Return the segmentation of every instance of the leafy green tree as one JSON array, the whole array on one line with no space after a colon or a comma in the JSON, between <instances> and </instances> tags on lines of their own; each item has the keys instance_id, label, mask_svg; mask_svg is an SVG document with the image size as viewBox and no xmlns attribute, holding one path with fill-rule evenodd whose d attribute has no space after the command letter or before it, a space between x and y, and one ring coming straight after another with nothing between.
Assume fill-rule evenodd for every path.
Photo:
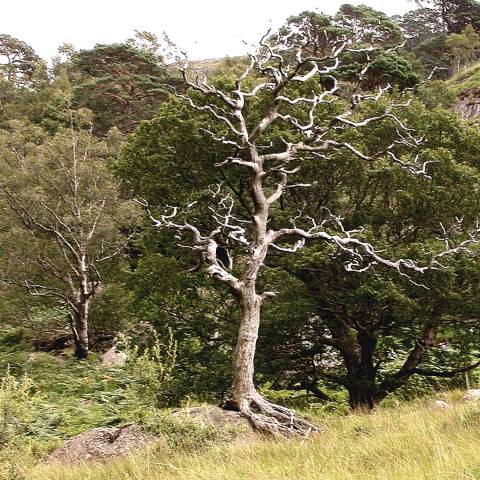
<instances>
[{"instance_id":1,"label":"leafy green tree","mask_svg":"<svg viewBox=\"0 0 480 480\"><path fill-rule=\"evenodd\" d=\"M475 0L433 0L431 1L417 1L419 9L408 12L400 19L399 23L410 38L407 43L407 47L428 71L435 67L443 67L443 77L447 76L451 66L450 60L453 48L457 69L465 54L469 62L473 57L476 41L474 34L480 27L480 4ZM467 28L473 29L468 35L457 37ZM467 37L474 41L471 45Z\"/></svg>"},{"instance_id":2,"label":"leafy green tree","mask_svg":"<svg viewBox=\"0 0 480 480\"><path fill-rule=\"evenodd\" d=\"M227 390L231 380L230 361L234 346L236 305L228 299L228 293L198 271L188 271L197 269L198 260L195 255L188 255L171 246L175 239L169 232L153 232L148 227L135 243L135 248L130 253L133 272L128 281L128 289L132 296L129 313L136 323L147 322L164 337L171 329L178 346L177 363L175 377L176 400L188 395L194 395L198 398L219 400ZM233 190L241 192L247 187L247 179L225 168L214 167L214 163L221 163L229 152L228 147L212 143L211 137L201 129L211 121L208 115L194 111L178 98L171 97L161 105L154 119L142 123L129 138L115 167L128 194L145 200L151 205L189 203L201 200L212 183L226 181ZM208 211L201 211L195 213L197 221L208 222ZM135 328L133 333L140 343L149 343Z\"/></svg>"},{"instance_id":3,"label":"leafy green tree","mask_svg":"<svg viewBox=\"0 0 480 480\"><path fill-rule=\"evenodd\" d=\"M340 386L348 390L351 407L372 408L387 395L406 385L414 375L444 378L454 378L479 364L471 360L478 348L474 337L465 342L478 308L478 263L476 259L460 258L447 270L425 274L421 281L428 289L401 282L387 271L377 268L361 275L344 271L341 256L334 263L324 248L311 246L298 255L269 265L274 268L269 275L279 275L278 270L282 265L288 276L277 283L286 285L276 300L267 306L260 349L259 369L275 379L276 387L305 388L321 398L327 398L320 386L326 384ZM392 256L416 256L443 235L440 226L463 214L466 224L475 228L479 200L476 186L479 180L477 153L480 146L480 137L475 129L464 127L453 113L438 109L431 111L416 103L411 106L410 123L427 136L424 155L435 160L431 167L431 180L412 178L396 168L380 165L371 170L352 158L348 173L343 172L340 164L332 166L328 178L335 182L335 194L323 199L321 207L343 212L345 223L353 228L360 225L369 230L376 243L384 242L387 250L393 247ZM312 170L312 176L304 180L315 183L322 191L327 189L327 181ZM376 137L375 132L364 129L364 139ZM314 193L304 199L306 205L314 205ZM455 329L450 323L455 316Z\"/></svg>"},{"instance_id":4,"label":"leafy green tree","mask_svg":"<svg viewBox=\"0 0 480 480\"><path fill-rule=\"evenodd\" d=\"M29 45L22 41L5 34L0 34L0 77L9 82L17 88L29 87L39 75L46 76L46 65Z\"/></svg>"},{"instance_id":5,"label":"leafy green tree","mask_svg":"<svg viewBox=\"0 0 480 480\"><path fill-rule=\"evenodd\" d=\"M441 19L448 33L459 33L465 29L468 25L472 25L476 31L480 30L480 3L476 0L415 0L420 7L426 7L431 9L432 13Z\"/></svg>"},{"instance_id":6,"label":"leafy green tree","mask_svg":"<svg viewBox=\"0 0 480 480\"><path fill-rule=\"evenodd\" d=\"M0 34L0 126L10 119L23 119L37 123L41 121L44 107L51 93L46 63L35 53L33 49L24 42L8 35Z\"/></svg>"},{"instance_id":7,"label":"leafy green tree","mask_svg":"<svg viewBox=\"0 0 480 480\"><path fill-rule=\"evenodd\" d=\"M410 46L421 44L430 38L435 36L439 36L446 32L446 28L440 16L437 15L435 11L430 8L417 8L419 9L412 10L404 14L403 17L399 17L397 21L404 31L407 36L411 37L409 41Z\"/></svg>"},{"instance_id":8,"label":"leafy green tree","mask_svg":"<svg viewBox=\"0 0 480 480\"><path fill-rule=\"evenodd\" d=\"M147 122L142 122L137 129L129 138L128 142L124 147L120 158L115 165L116 172L122 179L130 194L146 199L149 203L154 204L177 202L181 199L194 201L196 196L216 180L221 181L224 175L221 169L219 173L211 162L219 163L229 151L226 147L212 148L211 137L200 129L210 120L208 115L194 112L182 101L174 97L170 97L159 108L154 118Z\"/></svg>"},{"instance_id":9,"label":"leafy green tree","mask_svg":"<svg viewBox=\"0 0 480 480\"><path fill-rule=\"evenodd\" d=\"M351 41L359 46L363 44L379 47L370 52L352 50L345 54L341 66L333 73L358 85L364 89L375 89L387 83L403 88L411 87L419 82L420 76L414 70L409 60L400 54L397 48L404 40L403 33L398 23L383 13L363 5L358 6L342 5L334 18L334 22L327 16L309 12L304 12L298 16L291 17L290 23L297 25L308 20L310 28L318 38L323 31L327 32L330 38L326 38L323 43L319 43L320 48L328 48L329 42L340 41L343 35L351 36ZM370 67L362 74L363 69L367 63L371 63ZM355 35L351 35L352 29L355 29ZM383 51L388 47L392 48L387 52Z\"/></svg>"},{"instance_id":10,"label":"leafy green tree","mask_svg":"<svg viewBox=\"0 0 480 480\"><path fill-rule=\"evenodd\" d=\"M446 46L449 50L453 58L453 64L456 72L459 72L462 67L467 67L475 58L480 46L480 36L474 29L472 25L469 25L460 33L451 34L446 41Z\"/></svg>"},{"instance_id":11,"label":"leafy green tree","mask_svg":"<svg viewBox=\"0 0 480 480\"><path fill-rule=\"evenodd\" d=\"M60 129L53 137L49 137L38 127L18 121L10 121L8 129L1 130L0 141L1 175L0 190L4 218L2 227L1 260L2 280L62 311L69 319L76 347L76 358L86 358L89 350L89 325L91 304L102 289L102 274L111 262L121 254L128 240L128 232L134 222L135 209L130 202L122 200L119 190L108 164L112 154L112 147L95 139L89 130L82 127L88 120L82 112L72 112L72 125L70 129Z\"/></svg>"},{"instance_id":12,"label":"leafy green tree","mask_svg":"<svg viewBox=\"0 0 480 480\"><path fill-rule=\"evenodd\" d=\"M228 293L218 287L199 272L195 273L188 272L188 266L179 258L168 257L153 251L153 243L147 248L143 248L141 257L127 285L132 298L130 305L130 315L134 320L130 335L141 348L151 344L151 328L163 338L168 338L170 331L177 344L177 353L174 376L168 399L169 405L177 405L185 398L192 397L206 401L219 401L228 390L231 380L230 361L235 341L235 322L238 311L235 304L229 297ZM165 244L167 239L163 238L161 243Z\"/></svg>"},{"instance_id":13,"label":"leafy green tree","mask_svg":"<svg viewBox=\"0 0 480 480\"><path fill-rule=\"evenodd\" d=\"M104 134L111 128L115 126L123 132L131 132L141 120L152 117L165 96L163 86L168 76L166 66L158 59L157 55L148 50L125 43L123 44L99 45L90 50L82 50L73 54L71 61L67 67L71 82L74 87L72 103L75 108L87 108L95 114L95 131Z\"/></svg>"},{"instance_id":14,"label":"leafy green tree","mask_svg":"<svg viewBox=\"0 0 480 480\"><path fill-rule=\"evenodd\" d=\"M420 83L421 77L419 73L415 72L411 63L406 59L395 53L391 53L380 56L374 60L368 72L368 78L366 88L373 89L378 87L387 83L398 86L400 89L411 88Z\"/></svg>"},{"instance_id":15,"label":"leafy green tree","mask_svg":"<svg viewBox=\"0 0 480 480\"><path fill-rule=\"evenodd\" d=\"M154 33L146 31L140 31L136 30L134 37L127 39L125 43L130 46L138 50L150 52L148 53L152 54L156 58L158 62L162 63L163 61L162 51L163 49L161 44L158 38Z\"/></svg>"}]
</instances>

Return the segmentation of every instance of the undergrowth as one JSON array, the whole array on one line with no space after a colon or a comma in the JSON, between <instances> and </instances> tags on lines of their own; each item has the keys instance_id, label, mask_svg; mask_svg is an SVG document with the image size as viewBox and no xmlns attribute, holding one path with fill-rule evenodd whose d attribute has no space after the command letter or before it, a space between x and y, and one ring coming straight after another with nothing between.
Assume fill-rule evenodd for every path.
<instances>
[{"instance_id":1,"label":"undergrowth","mask_svg":"<svg viewBox=\"0 0 480 480\"><path fill-rule=\"evenodd\" d=\"M331 403L305 402L305 397L286 391L273 392L266 386L263 393L276 402L300 409L326 427L326 432L316 438L303 441L266 441L228 445L229 436L213 427L173 417L167 408L175 387L173 375L176 346L171 342L161 346L157 340L146 350L129 350L129 360L125 367L103 368L94 353L88 361L77 362L67 354L62 357L6 348L0 354L0 463L0 480L153 480L214 479L231 480L255 478L259 480L320 479L324 480L375 479L381 480L424 479L480 479L480 461L475 452L480 448L480 406L459 402L461 393L437 393L456 407L446 411L432 408L432 397L408 402L395 397L388 398L376 412L370 415L350 415L343 394L333 394ZM66 439L97 426L121 426L133 422L139 423L159 439L143 451L139 451L126 458L99 465L56 466L44 464L43 459Z\"/></svg>"},{"instance_id":2,"label":"undergrowth","mask_svg":"<svg viewBox=\"0 0 480 480\"><path fill-rule=\"evenodd\" d=\"M322 416L322 421L328 430L317 437L304 441L260 441L255 443L217 446L204 451L172 454L161 449L152 449L103 465L78 465L74 467L38 467L28 472L27 479L38 480L105 480L113 478L120 480L188 480L192 479L213 480L240 480L244 479L269 480L292 480L300 478L306 480L356 480L360 479L381 480L431 480L480 479L480 459L477 454L480 447L480 406L458 403L450 410L438 410L431 407L431 401L423 400L380 409L372 415ZM452 402L454 397L448 396L448 400Z\"/></svg>"}]
</instances>

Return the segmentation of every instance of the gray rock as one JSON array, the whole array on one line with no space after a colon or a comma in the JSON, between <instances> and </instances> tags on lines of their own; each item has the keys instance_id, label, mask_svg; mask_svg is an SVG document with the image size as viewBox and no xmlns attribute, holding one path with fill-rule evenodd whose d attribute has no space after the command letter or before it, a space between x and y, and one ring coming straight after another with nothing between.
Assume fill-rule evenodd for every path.
<instances>
[{"instance_id":1,"label":"gray rock","mask_svg":"<svg viewBox=\"0 0 480 480\"><path fill-rule=\"evenodd\" d=\"M30 353L27 358L26 361L26 363L31 364L36 362L38 358L38 354L36 353Z\"/></svg>"},{"instance_id":2,"label":"gray rock","mask_svg":"<svg viewBox=\"0 0 480 480\"><path fill-rule=\"evenodd\" d=\"M206 426L212 425L219 430L220 434L232 439L245 440L251 440L258 439L258 435L248 420L235 411L226 410L216 406L209 405L204 406L184 408L173 413L173 417L192 419Z\"/></svg>"},{"instance_id":3,"label":"gray rock","mask_svg":"<svg viewBox=\"0 0 480 480\"><path fill-rule=\"evenodd\" d=\"M452 408L450 404L449 404L443 400L435 400L432 405L433 408L437 409L448 410Z\"/></svg>"},{"instance_id":4,"label":"gray rock","mask_svg":"<svg viewBox=\"0 0 480 480\"><path fill-rule=\"evenodd\" d=\"M121 367L125 365L127 359L127 355L125 353L116 351L116 346L113 346L112 348L102 355L102 366L107 368L112 367Z\"/></svg>"},{"instance_id":5,"label":"gray rock","mask_svg":"<svg viewBox=\"0 0 480 480\"><path fill-rule=\"evenodd\" d=\"M130 452L154 440L154 437L142 431L140 427L136 425L130 425L122 428L110 427L112 428L100 427L87 431L73 438L65 443L51 454L47 460L53 462L72 463L94 461L101 461L108 458L125 456Z\"/></svg>"},{"instance_id":6,"label":"gray rock","mask_svg":"<svg viewBox=\"0 0 480 480\"><path fill-rule=\"evenodd\" d=\"M479 401L480 399L480 389L468 389L462 398L462 401Z\"/></svg>"},{"instance_id":7,"label":"gray rock","mask_svg":"<svg viewBox=\"0 0 480 480\"><path fill-rule=\"evenodd\" d=\"M464 92L460 95L456 105L455 109L460 115L464 120L470 120L478 118L480 115L480 88L476 87Z\"/></svg>"}]
</instances>

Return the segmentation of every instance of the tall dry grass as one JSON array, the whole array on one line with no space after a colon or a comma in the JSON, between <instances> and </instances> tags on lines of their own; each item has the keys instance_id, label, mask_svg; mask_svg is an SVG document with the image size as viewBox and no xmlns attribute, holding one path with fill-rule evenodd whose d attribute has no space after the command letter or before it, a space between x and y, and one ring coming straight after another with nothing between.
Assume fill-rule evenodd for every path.
<instances>
[{"instance_id":1,"label":"tall dry grass","mask_svg":"<svg viewBox=\"0 0 480 480\"><path fill-rule=\"evenodd\" d=\"M217 446L206 451L189 454L177 453L162 449L161 445L125 459L101 465L53 466L39 466L25 473L28 479L41 480L244 480L295 480L357 480L361 479L384 480L441 480L480 479L480 405L456 403L451 410L444 411L433 408L431 400L381 409L370 415L331 416L322 419L328 430L316 438L304 441L264 441L252 444Z\"/></svg>"}]
</instances>

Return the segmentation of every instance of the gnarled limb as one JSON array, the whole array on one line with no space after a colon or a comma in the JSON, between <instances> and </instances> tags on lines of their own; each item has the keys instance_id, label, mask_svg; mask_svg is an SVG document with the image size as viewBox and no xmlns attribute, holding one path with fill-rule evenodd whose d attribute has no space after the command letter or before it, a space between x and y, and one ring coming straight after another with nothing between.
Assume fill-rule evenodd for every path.
<instances>
[{"instance_id":1,"label":"gnarled limb","mask_svg":"<svg viewBox=\"0 0 480 480\"><path fill-rule=\"evenodd\" d=\"M222 91L201 75L193 76L187 61L181 70L186 85L197 93L194 100L190 95L176 94L193 108L210 114L228 132L220 136L205 130L214 140L231 147L236 151L217 165L244 169L249 175L250 220L242 221L235 215L233 197L219 188L210 190L214 200L209 209L215 227L208 232L179 217L185 214L175 207L161 217L149 216L156 227L171 229L188 238L192 250L198 252L206 267L206 272L228 286L240 307L238 333L233 362L234 376L229 407L237 409L260 431L305 436L321 429L287 409L269 402L257 392L254 382L254 360L263 302L275 293L268 291L258 291L258 278L269 251L294 252L304 247L307 241L322 241L333 245L351 256L346 268L359 273L376 264L382 264L410 278L411 273L421 273L437 265L442 256L467 249L471 242L476 242L480 229L456 248L446 241L446 251L425 266L411 259L391 260L376 250L372 244L360 238L362 230L348 231L343 226L341 218L330 214L322 221L299 214L291 228L274 229L271 225L271 206L278 203L291 185L289 181L300 169L303 157L334 158L341 150L369 163L384 157L413 174L428 178L428 162L421 163L418 150L423 143L403 121L398 111L410 107L408 92L404 103L384 101L392 88L387 85L374 94L343 89L337 72L348 54L365 54L365 64L358 75L365 75L379 53L396 51L400 46L382 50L378 44L358 46L359 32L355 30L331 38L326 30L319 33L305 20L298 24L289 24L274 35L269 33L261 39L258 51L250 56L250 63L236 81L231 91ZM348 139L348 133L367 127L382 122L393 124L397 134L396 140L373 153L365 152ZM283 147L275 149L270 144L266 153L261 138L276 124L290 129L289 141L283 139ZM249 104L261 95L263 103L260 118L253 120L248 117ZM359 106L374 101L380 110L370 117L362 117ZM227 265L218 258L218 247L227 240L231 254ZM335 102L345 108L344 113L323 113L319 115L320 107ZM303 92L307 84L315 89L310 95ZM326 88L322 82L326 75L332 84ZM415 152L406 158L407 149ZM292 99L291 91L300 92ZM350 106L346 108L342 95Z\"/></svg>"}]
</instances>

